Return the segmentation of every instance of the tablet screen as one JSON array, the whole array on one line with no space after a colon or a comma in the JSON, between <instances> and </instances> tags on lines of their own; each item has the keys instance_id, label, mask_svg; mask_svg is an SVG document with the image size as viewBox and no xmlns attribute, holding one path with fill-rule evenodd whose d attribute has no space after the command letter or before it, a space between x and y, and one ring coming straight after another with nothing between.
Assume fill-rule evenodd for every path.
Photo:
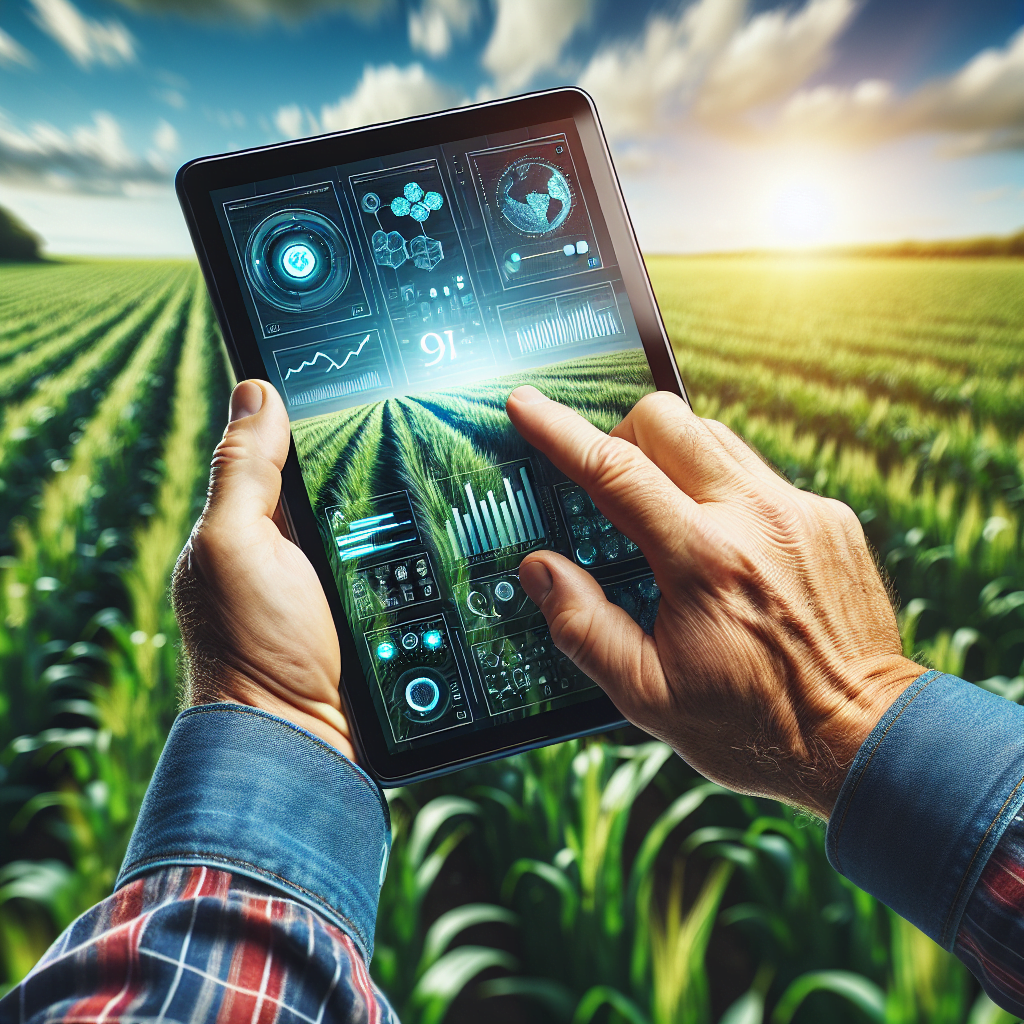
<instances>
[{"instance_id":1,"label":"tablet screen","mask_svg":"<svg viewBox=\"0 0 1024 1024\"><path fill-rule=\"evenodd\" d=\"M268 374L286 402L302 474L367 682L392 753L413 749L460 730L482 729L595 697L598 689L553 646L543 618L519 585L518 566L527 551L557 549L593 574L610 598L650 631L660 594L637 545L599 513L588 496L517 435L503 409L511 389L528 382L608 431L654 385L574 122L570 119L215 192L214 201Z\"/></svg>"}]
</instances>

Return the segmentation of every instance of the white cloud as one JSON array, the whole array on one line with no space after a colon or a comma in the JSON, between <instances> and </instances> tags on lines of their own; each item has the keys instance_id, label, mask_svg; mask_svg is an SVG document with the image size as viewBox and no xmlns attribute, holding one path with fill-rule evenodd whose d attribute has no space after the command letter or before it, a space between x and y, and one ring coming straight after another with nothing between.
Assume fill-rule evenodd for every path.
<instances>
[{"instance_id":1,"label":"white cloud","mask_svg":"<svg viewBox=\"0 0 1024 1024\"><path fill-rule=\"evenodd\" d=\"M20 65L26 67L30 67L34 64L31 54L7 33L0 29L0 66Z\"/></svg>"},{"instance_id":2,"label":"white cloud","mask_svg":"<svg viewBox=\"0 0 1024 1024\"><path fill-rule=\"evenodd\" d=\"M854 0L809 0L803 8L792 13L779 9L758 14L736 33L709 71L696 102L696 111L703 119L720 124L732 121L751 110L785 98L828 63L835 42L850 22L855 12Z\"/></svg>"},{"instance_id":3,"label":"white cloud","mask_svg":"<svg viewBox=\"0 0 1024 1024\"><path fill-rule=\"evenodd\" d=\"M84 16L70 0L31 0L35 13L35 19L42 30L51 35L76 63L87 69L97 63L113 67L122 64L132 63L136 60L135 40L126 27L114 18L104 22Z\"/></svg>"},{"instance_id":4,"label":"white cloud","mask_svg":"<svg viewBox=\"0 0 1024 1024\"><path fill-rule=\"evenodd\" d=\"M120 125L110 113L99 111L93 114L92 124L78 126L66 133L45 122L36 122L23 130L4 119L0 119L0 178L9 183L29 184L36 188L85 193L128 194L133 190L167 183L169 174L156 156L138 157L125 143Z\"/></svg>"},{"instance_id":5,"label":"white cloud","mask_svg":"<svg viewBox=\"0 0 1024 1024\"><path fill-rule=\"evenodd\" d=\"M616 44L598 51L583 70L578 83L595 98L605 131L614 139L626 138L655 131L666 116L687 102L706 73L709 64L725 47L742 21L746 0L698 0L675 15L655 14L649 18L639 39Z\"/></svg>"},{"instance_id":6,"label":"white cloud","mask_svg":"<svg viewBox=\"0 0 1024 1024\"><path fill-rule=\"evenodd\" d=\"M295 139L303 136L304 112L296 103L279 107L273 118L274 125L279 133L286 139Z\"/></svg>"},{"instance_id":7,"label":"white cloud","mask_svg":"<svg viewBox=\"0 0 1024 1024\"><path fill-rule=\"evenodd\" d=\"M166 121L161 119L154 133L153 138L154 144L159 151L163 153L172 153L179 147L179 137L178 133L174 127Z\"/></svg>"},{"instance_id":8,"label":"white cloud","mask_svg":"<svg viewBox=\"0 0 1024 1024\"><path fill-rule=\"evenodd\" d=\"M353 91L333 104L324 105L321 111L320 124L324 132L338 131L439 110L456 104L459 98L457 93L428 74L420 63L414 63L403 67L392 64L364 67L363 74ZM288 124L294 125L293 114L289 114Z\"/></svg>"},{"instance_id":9,"label":"white cloud","mask_svg":"<svg viewBox=\"0 0 1024 1024\"><path fill-rule=\"evenodd\" d=\"M935 134L946 136L944 151L949 155L968 155L981 152L1024 148L1024 29L1019 30L1003 48L988 48L971 59L954 75L930 81L905 97L900 97L888 82L864 81L849 89L825 85L796 93L786 103L772 132L788 137L809 138L856 145L873 144L909 134Z\"/></svg>"},{"instance_id":10,"label":"white cloud","mask_svg":"<svg viewBox=\"0 0 1024 1024\"><path fill-rule=\"evenodd\" d=\"M495 0L496 16L493 30L482 57L483 66L493 75L501 90L516 90L522 88L539 72L555 66L564 46L579 26L589 18L593 0Z\"/></svg>"},{"instance_id":11,"label":"white cloud","mask_svg":"<svg viewBox=\"0 0 1024 1024\"><path fill-rule=\"evenodd\" d=\"M412 48L435 58L443 57L450 51L454 38L467 35L479 12L477 0L424 0L419 10L410 10L408 18L409 41Z\"/></svg>"},{"instance_id":12,"label":"white cloud","mask_svg":"<svg viewBox=\"0 0 1024 1024\"><path fill-rule=\"evenodd\" d=\"M393 8L395 0L118 0L125 7L148 14L177 14L203 21L226 20L258 24L273 20L294 24L327 13L337 12L345 13L364 21L371 21L379 15Z\"/></svg>"},{"instance_id":13,"label":"white cloud","mask_svg":"<svg viewBox=\"0 0 1024 1024\"><path fill-rule=\"evenodd\" d=\"M155 98L165 103L169 106L176 110L184 109L187 105L186 97L179 90L170 88L156 90L153 94Z\"/></svg>"}]
</instances>

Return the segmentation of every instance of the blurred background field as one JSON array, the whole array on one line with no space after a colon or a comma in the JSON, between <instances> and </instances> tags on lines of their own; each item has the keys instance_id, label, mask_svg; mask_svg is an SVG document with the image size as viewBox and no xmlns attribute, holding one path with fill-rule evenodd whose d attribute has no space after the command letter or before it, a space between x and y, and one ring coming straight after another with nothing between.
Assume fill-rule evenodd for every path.
<instances>
[{"instance_id":1,"label":"blurred background field","mask_svg":"<svg viewBox=\"0 0 1024 1024\"><path fill-rule=\"evenodd\" d=\"M620 735L566 744L389 794L397 839L381 904L373 972L408 1024L463 1020L731 1024L825 1020L986 1024L1013 1020L990 1004L957 961L830 870L819 825L774 804L729 795L700 779L661 745L628 730ZM177 636L165 593L170 569L203 502L210 453L224 423L230 374L198 269L190 261L82 261L0 266L0 976L6 986L21 978L64 925L110 890L148 778L176 709ZM649 270L695 408L732 426L798 485L851 503L899 592L905 651L1016 701L1024 695L1024 263L1020 258L792 257L650 257Z\"/></svg>"}]
</instances>

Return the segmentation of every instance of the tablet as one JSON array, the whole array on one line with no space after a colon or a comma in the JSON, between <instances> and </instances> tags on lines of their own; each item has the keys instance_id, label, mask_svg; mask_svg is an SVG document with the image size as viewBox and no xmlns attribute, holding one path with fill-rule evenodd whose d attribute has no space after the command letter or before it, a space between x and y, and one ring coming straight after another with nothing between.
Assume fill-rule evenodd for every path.
<instances>
[{"instance_id":1,"label":"tablet","mask_svg":"<svg viewBox=\"0 0 1024 1024\"><path fill-rule=\"evenodd\" d=\"M517 751L617 726L623 718L600 690L554 647L543 617L519 586L518 567L525 553L544 547L559 551L593 574L609 597L650 631L660 594L639 547L601 515L586 493L519 437L503 409L511 389L528 382L609 431L644 393L659 389L685 395L591 100L571 87L275 146L194 160L180 169L175 184L236 373L272 381L287 404L293 445L282 477L289 529L320 575L337 625L343 660L341 691L362 765L383 785L398 785Z\"/></svg>"}]
</instances>

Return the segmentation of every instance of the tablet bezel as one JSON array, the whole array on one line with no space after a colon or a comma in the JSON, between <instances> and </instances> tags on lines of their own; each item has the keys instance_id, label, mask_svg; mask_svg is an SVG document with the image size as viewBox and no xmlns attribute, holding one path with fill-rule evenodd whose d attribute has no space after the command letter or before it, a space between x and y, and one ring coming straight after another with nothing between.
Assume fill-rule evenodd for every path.
<instances>
[{"instance_id":1,"label":"tablet bezel","mask_svg":"<svg viewBox=\"0 0 1024 1024\"><path fill-rule=\"evenodd\" d=\"M313 138L192 160L178 171L175 186L237 378L266 378L267 373L211 194L220 189L262 182L370 158L390 155L570 118L575 122L597 197L656 386L687 398L634 234L595 107L586 92L571 86ZM609 699L602 697L397 753L390 752L339 596L337 586L303 482L293 439L283 474L282 501L293 537L309 558L321 580L338 631L343 666L340 690L361 765L384 786L398 786L531 748L617 727L625 722ZM346 685L346 671L355 672L356 685Z\"/></svg>"}]
</instances>

